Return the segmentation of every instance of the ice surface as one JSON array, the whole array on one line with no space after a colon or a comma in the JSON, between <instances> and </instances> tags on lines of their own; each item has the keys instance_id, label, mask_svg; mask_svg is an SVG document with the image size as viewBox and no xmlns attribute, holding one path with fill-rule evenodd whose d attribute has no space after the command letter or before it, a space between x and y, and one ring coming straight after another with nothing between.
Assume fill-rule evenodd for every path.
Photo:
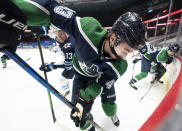
<instances>
[{"instance_id":1,"label":"ice surface","mask_svg":"<svg viewBox=\"0 0 182 131\"><path fill-rule=\"evenodd\" d=\"M0 68L0 88L0 131L76 131L80 130L75 127L69 116L70 114L70 109L64 104L54 96L52 94L53 103L55 111L56 116L59 122L59 129L52 121L51 113L48 100L47 89L41 85L22 69L15 63L9 59L7 68L5 69ZM150 76L138 83L137 85L139 89L137 91L130 87L128 83L131 78L133 66L130 59L129 62L129 66L127 72L115 83L118 108L118 115L120 119L120 128L114 126L111 121L104 113L101 106L100 97L97 98L94 104L93 108L92 113L96 122L102 126L106 131L137 131L144 122L150 115L159 103L166 93L166 90L162 84L154 84L152 88L142 101L140 101L141 98L146 92L149 88L150 84ZM22 58L44 77L42 72L38 69L41 64L40 55L37 49L19 49L17 52ZM58 69L48 73L48 77L49 83L53 85L56 89L60 90L58 83L59 75L61 74L61 70ZM45 62L50 62L54 61L59 58L53 53L46 49L43 50ZM135 67L135 74L140 72L140 62ZM70 99L70 96L67 97Z\"/></svg>"}]
</instances>

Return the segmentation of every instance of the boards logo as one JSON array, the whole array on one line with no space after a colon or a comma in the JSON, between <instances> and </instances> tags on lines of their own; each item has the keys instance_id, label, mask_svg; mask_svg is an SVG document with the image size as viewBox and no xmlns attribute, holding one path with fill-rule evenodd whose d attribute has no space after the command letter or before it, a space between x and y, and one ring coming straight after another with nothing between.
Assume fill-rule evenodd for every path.
<instances>
[{"instance_id":1,"label":"boards logo","mask_svg":"<svg viewBox=\"0 0 182 131\"><path fill-rule=\"evenodd\" d=\"M24 31L27 27L28 26L19 21L15 19L11 18L6 15L2 13L0 13L0 22L2 22L6 24L10 25L14 27Z\"/></svg>"}]
</instances>

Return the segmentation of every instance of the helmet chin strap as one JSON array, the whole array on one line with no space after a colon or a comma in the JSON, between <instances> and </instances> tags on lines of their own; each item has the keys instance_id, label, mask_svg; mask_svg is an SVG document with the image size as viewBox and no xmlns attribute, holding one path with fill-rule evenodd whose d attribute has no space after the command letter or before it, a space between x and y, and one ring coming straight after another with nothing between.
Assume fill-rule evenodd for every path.
<instances>
[{"instance_id":1,"label":"helmet chin strap","mask_svg":"<svg viewBox=\"0 0 182 131\"><path fill-rule=\"evenodd\" d=\"M114 48L114 44L113 46L110 44L110 40L109 42L109 46L111 50L112 54L114 54L114 55L119 61L121 59L120 56L118 56Z\"/></svg>"}]
</instances>

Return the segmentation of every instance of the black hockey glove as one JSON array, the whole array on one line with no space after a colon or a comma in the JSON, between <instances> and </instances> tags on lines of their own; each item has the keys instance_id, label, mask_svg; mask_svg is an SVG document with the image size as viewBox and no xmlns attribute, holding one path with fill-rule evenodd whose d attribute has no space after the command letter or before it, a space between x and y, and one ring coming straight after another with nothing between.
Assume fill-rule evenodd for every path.
<instances>
[{"instance_id":1,"label":"black hockey glove","mask_svg":"<svg viewBox=\"0 0 182 131\"><path fill-rule=\"evenodd\" d=\"M86 100L83 99L83 97L82 99L80 95L78 95L78 101L75 106L77 109L78 110L72 109L71 114L70 116L73 121L74 122L76 127L85 128L87 125L88 120L87 122L87 120L91 119L90 116L91 116L90 112L93 104L94 103L94 99Z\"/></svg>"},{"instance_id":2,"label":"black hockey glove","mask_svg":"<svg viewBox=\"0 0 182 131\"><path fill-rule=\"evenodd\" d=\"M167 61L166 60L166 64L168 64L172 63L173 59L173 57L169 57Z\"/></svg>"},{"instance_id":3,"label":"black hockey glove","mask_svg":"<svg viewBox=\"0 0 182 131\"><path fill-rule=\"evenodd\" d=\"M136 63L140 60L142 59L135 59L131 62L135 64Z\"/></svg>"},{"instance_id":4,"label":"black hockey glove","mask_svg":"<svg viewBox=\"0 0 182 131\"><path fill-rule=\"evenodd\" d=\"M56 62L52 62L49 64L45 63L45 67L44 65L41 65L39 69L42 71L49 72L55 69L54 64Z\"/></svg>"}]
</instances>

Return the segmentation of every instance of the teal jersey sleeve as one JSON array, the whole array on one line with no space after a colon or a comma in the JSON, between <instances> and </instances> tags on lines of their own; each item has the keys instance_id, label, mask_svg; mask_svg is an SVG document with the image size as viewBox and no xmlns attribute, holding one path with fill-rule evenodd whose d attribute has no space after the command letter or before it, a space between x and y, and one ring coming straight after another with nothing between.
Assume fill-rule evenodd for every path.
<instances>
[{"instance_id":1,"label":"teal jersey sleeve","mask_svg":"<svg viewBox=\"0 0 182 131\"><path fill-rule=\"evenodd\" d=\"M82 29L82 30L86 36L93 44L94 47L95 45L95 48L98 48L99 45L102 41L104 35L105 37L108 32L107 30L102 27L102 26L95 18L91 17L84 17L80 19L80 25Z\"/></svg>"},{"instance_id":2,"label":"teal jersey sleeve","mask_svg":"<svg viewBox=\"0 0 182 131\"><path fill-rule=\"evenodd\" d=\"M168 59L168 55L167 54L168 48L165 48L161 50L158 54L156 58L157 60L157 62L166 62Z\"/></svg>"},{"instance_id":3,"label":"teal jersey sleeve","mask_svg":"<svg viewBox=\"0 0 182 131\"><path fill-rule=\"evenodd\" d=\"M50 14L48 10L42 5L38 4L39 3L32 1L34 0L10 0L25 14L27 21L27 25L30 26L39 26L46 25L44 26L50 25L50 17L49 13Z\"/></svg>"},{"instance_id":4,"label":"teal jersey sleeve","mask_svg":"<svg viewBox=\"0 0 182 131\"><path fill-rule=\"evenodd\" d=\"M116 70L118 71L118 75L119 77L123 75L126 71L128 66L128 64L126 60L122 59L123 60L119 60L117 61L111 62L115 69Z\"/></svg>"}]
</instances>

